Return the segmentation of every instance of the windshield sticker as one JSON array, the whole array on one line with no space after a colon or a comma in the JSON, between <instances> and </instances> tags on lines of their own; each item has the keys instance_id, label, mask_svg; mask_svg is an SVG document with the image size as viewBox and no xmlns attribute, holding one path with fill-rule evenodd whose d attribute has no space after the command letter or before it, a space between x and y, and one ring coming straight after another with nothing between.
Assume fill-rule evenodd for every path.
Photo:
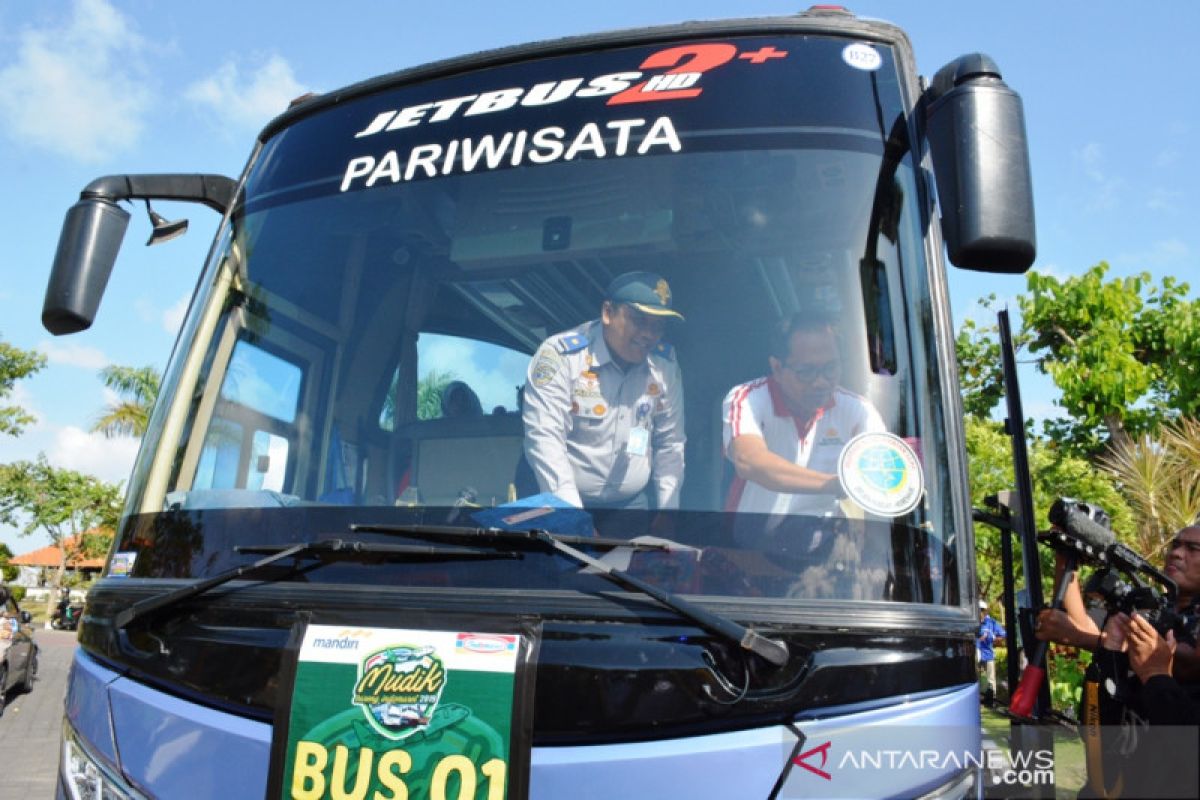
<instances>
[{"instance_id":1,"label":"windshield sticker","mask_svg":"<svg viewBox=\"0 0 1200 800\"><path fill-rule=\"evenodd\" d=\"M663 151L680 152L682 145L671 118L663 116L650 122L645 119L612 120L601 126L594 122L585 123L579 130L570 132L558 126L550 126L531 132L523 130L452 140L447 143L427 143L414 146L403 155L398 150L389 150L379 158L369 155L352 158L346 166L340 189L341 193L353 188L370 188L381 183L389 185L421 178L430 178L519 166L527 160L534 164L544 164L587 156L597 159ZM615 133L615 137L606 137L604 131Z\"/></svg>"},{"instance_id":2,"label":"windshield sticker","mask_svg":"<svg viewBox=\"0 0 1200 800\"><path fill-rule=\"evenodd\" d=\"M128 577L131 573L137 556L137 552L118 552L113 554L109 564L108 577Z\"/></svg>"},{"instance_id":3,"label":"windshield sticker","mask_svg":"<svg viewBox=\"0 0 1200 800\"><path fill-rule=\"evenodd\" d=\"M309 625L305 631L296 664L279 796L288 798L353 797L507 797L510 783L511 738L516 674L525 637L507 634L324 625Z\"/></svg>"},{"instance_id":4,"label":"windshield sticker","mask_svg":"<svg viewBox=\"0 0 1200 800\"><path fill-rule=\"evenodd\" d=\"M842 487L848 497L866 511L883 517L899 517L914 510L923 496L923 474L919 460L910 446L898 436L888 433L865 433L852 438L841 452L838 464L838 475Z\"/></svg>"},{"instance_id":5,"label":"windshield sticker","mask_svg":"<svg viewBox=\"0 0 1200 800\"><path fill-rule=\"evenodd\" d=\"M861 43L853 43L844 48L842 52L842 57L846 64L856 69L871 71L878 70L882 65L882 58L878 51L869 44Z\"/></svg>"},{"instance_id":6,"label":"windshield sticker","mask_svg":"<svg viewBox=\"0 0 1200 800\"><path fill-rule=\"evenodd\" d=\"M605 98L608 106L695 98L704 91L701 85L703 74L731 63L753 67L777 62L788 57L788 52L769 45L758 45L755 49L739 52L735 45L728 43L694 43L659 50L646 57L637 70L611 73L590 78L574 77L539 83L529 87L510 87L379 112L354 138L362 138L414 127L427 123L442 123L458 116L471 117L506 111L519 107L539 107L552 105L574 98Z\"/></svg>"}]
</instances>

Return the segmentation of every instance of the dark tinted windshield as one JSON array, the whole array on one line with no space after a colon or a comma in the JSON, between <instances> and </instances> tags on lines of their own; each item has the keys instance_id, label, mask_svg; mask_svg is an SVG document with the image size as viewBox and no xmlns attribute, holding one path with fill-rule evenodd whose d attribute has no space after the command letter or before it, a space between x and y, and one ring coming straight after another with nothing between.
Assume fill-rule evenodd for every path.
<instances>
[{"instance_id":1,"label":"dark tinted windshield","mask_svg":"<svg viewBox=\"0 0 1200 800\"><path fill-rule=\"evenodd\" d=\"M262 535L237 515L286 515L288 536L305 538L354 522L448 522L667 539L680 545L679 554L618 554L623 563L675 590L708 595L958 603L952 520L919 193L905 139L903 90L889 48L845 39L796 37L740 39L624 49L521 63L379 92L317 113L280 132L261 150L184 334L190 348L172 367L173 404L160 410L158 455L144 454L132 488L137 509L153 516L165 509L185 515L196 552ZM519 569L453 565L445 568L447 585L531 585ZM605 294L622 275L633 294ZM204 545L202 517L217 533Z\"/></svg>"}]
</instances>

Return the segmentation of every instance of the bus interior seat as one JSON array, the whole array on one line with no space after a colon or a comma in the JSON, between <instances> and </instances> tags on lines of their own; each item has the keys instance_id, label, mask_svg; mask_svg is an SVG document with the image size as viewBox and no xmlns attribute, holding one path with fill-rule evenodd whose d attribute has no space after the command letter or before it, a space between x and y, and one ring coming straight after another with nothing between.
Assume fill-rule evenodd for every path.
<instances>
[{"instance_id":1,"label":"bus interior seat","mask_svg":"<svg viewBox=\"0 0 1200 800\"><path fill-rule=\"evenodd\" d=\"M513 479L513 467L523 454L524 426L519 414L507 413L469 417L443 418L413 422L403 426L397 432L398 437L411 443L408 486L416 490L422 504L432 506L453 506L469 490L473 491L476 503L483 506L498 505L506 502Z\"/></svg>"}]
</instances>

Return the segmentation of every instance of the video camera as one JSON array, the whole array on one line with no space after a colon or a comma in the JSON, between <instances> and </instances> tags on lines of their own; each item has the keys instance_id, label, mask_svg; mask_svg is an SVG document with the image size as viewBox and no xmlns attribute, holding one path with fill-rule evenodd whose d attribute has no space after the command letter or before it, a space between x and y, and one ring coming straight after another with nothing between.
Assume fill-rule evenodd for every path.
<instances>
[{"instance_id":1,"label":"video camera","mask_svg":"<svg viewBox=\"0 0 1200 800\"><path fill-rule=\"evenodd\" d=\"M1095 505L1062 497L1052 505L1048 517L1054 529L1038 536L1041 541L1059 551L1068 553L1097 568L1083 588L1085 594L1095 594L1102 598L1109 614L1120 612L1130 615L1136 611L1154 626L1161 636L1174 629L1177 640L1195 644L1198 619L1188 614L1180 614L1175 609L1178 592L1175 582L1129 547L1115 540L1108 514Z\"/></svg>"},{"instance_id":2,"label":"video camera","mask_svg":"<svg viewBox=\"0 0 1200 800\"><path fill-rule=\"evenodd\" d=\"M1084 585L1084 593L1099 595L1104 601L1109 614L1120 612L1130 615L1136 611L1144 618L1163 636L1173 630L1178 641L1195 645L1199 620L1192 614L1182 614L1176 611L1178 592L1175 582L1149 563L1141 556L1123 544L1114 543L1105 554L1105 561ZM1149 576L1158 586L1144 580L1141 576Z\"/></svg>"}]
</instances>

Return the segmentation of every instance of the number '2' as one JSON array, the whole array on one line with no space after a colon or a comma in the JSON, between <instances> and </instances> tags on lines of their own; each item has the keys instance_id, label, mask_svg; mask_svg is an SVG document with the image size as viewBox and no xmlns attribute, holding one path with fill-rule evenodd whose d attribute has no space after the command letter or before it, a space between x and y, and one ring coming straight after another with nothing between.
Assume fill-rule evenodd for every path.
<instances>
[{"instance_id":1,"label":"number '2'","mask_svg":"<svg viewBox=\"0 0 1200 800\"><path fill-rule=\"evenodd\" d=\"M646 58L639 67L644 70L670 68L663 74L639 83L610 98L607 104L614 105L665 100L691 98L701 94L702 88L665 88L673 85L666 76L691 76L691 84L703 73L729 62L736 55L737 49L734 45L725 43L711 43L679 46L655 52ZM665 87L661 89L655 87L660 85Z\"/></svg>"}]
</instances>

